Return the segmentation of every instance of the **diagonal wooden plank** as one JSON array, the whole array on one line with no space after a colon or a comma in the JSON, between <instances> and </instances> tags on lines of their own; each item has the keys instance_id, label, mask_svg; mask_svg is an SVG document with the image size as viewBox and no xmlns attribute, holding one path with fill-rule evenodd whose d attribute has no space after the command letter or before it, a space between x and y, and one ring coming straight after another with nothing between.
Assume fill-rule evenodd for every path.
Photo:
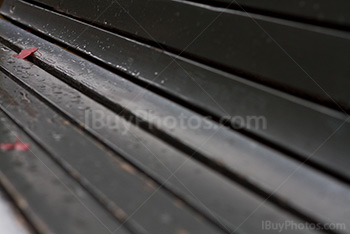
<instances>
[{"instance_id":1,"label":"diagonal wooden plank","mask_svg":"<svg viewBox=\"0 0 350 234\"><path fill-rule=\"evenodd\" d=\"M349 109L349 96L347 89L350 84L347 78L350 72L347 62L350 52L350 34L345 32L253 14L249 14L239 11L190 4L185 1L136 0L132 1L125 0L121 1L105 0L97 4L91 0L72 1L67 0L53 3L48 2L49 6L74 17L90 22L94 22L98 27L116 32L151 44L160 47L166 48L176 54L180 53L187 57L236 74L240 74L247 79L264 83L282 90L306 97L339 109L337 102L345 109ZM27 19L22 18L29 12L21 8L31 5L13 0L6 0L2 7L2 13L10 17L20 18L19 21L34 25L40 21L33 18ZM113 64L123 66L122 64L115 63L103 53L91 52L96 56ZM79 31L75 30L76 35L71 31L68 38L62 33L60 37L68 42L74 40ZM11 5L17 5L16 9L11 13ZM99 48L106 47L106 44L99 43ZM51 34L59 33L60 29L56 32L50 30ZM86 50L90 50L90 45Z\"/></svg>"},{"instance_id":2,"label":"diagonal wooden plank","mask_svg":"<svg viewBox=\"0 0 350 234\"><path fill-rule=\"evenodd\" d=\"M256 0L194 0L192 1L210 5L236 9L242 11L253 12L258 14L274 16L275 17L279 17L291 20L295 20L304 22L317 24L321 26L337 27L342 28L348 28L350 25L350 19L348 13L350 9L350 5L348 1L344 0L329 1L325 0L303 1L284 1L284 2L277 0L264 1ZM44 3L50 4L50 0L44 0ZM193 0L184 0L190 2Z\"/></svg>"},{"instance_id":3,"label":"diagonal wooden plank","mask_svg":"<svg viewBox=\"0 0 350 234\"><path fill-rule=\"evenodd\" d=\"M148 178L138 172L135 168L119 158L114 156L101 145L85 135L79 130L71 126L69 122L61 117L15 83L9 78L1 74L1 108L36 139L52 156L64 168L118 218L138 233L174 233L184 230L193 233L223 233L219 229L205 220L200 219L200 215L192 211L189 207L178 205L178 200L165 191L161 187L156 185ZM73 93L65 94L64 98L70 99L72 105L79 102L80 97ZM26 97L24 101L22 94Z\"/></svg>"},{"instance_id":4,"label":"diagonal wooden plank","mask_svg":"<svg viewBox=\"0 0 350 234\"><path fill-rule=\"evenodd\" d=\"M107 44L111 35L107 33L62 16L58 17L50 12L46 12L53 22L47 26L41 21L36 22L35 27L40 28L44 34L54 34L57 22L72 26L67 32L72 33L87 30L84 36L72 38L64 37L64 33L57 32L56 39L62 38L61 42L67 43L67 40L74 40L78 49L90 53L85 46L96 49L92 55L94 57L105 54L114 59L113 63L122 68L133 83L142 80L146 82L138 85L155 87L156 91L167 97L175 98L179 103L215 119L224 120L231 117L233 121L242 119L245 124L243 130L251 134L259 140L285 151L302 161L308 158L310 154L313 154L312 158L308 160L309 164L319 167L345 181L349 181L350 173L348 169L350 162L346 154L349 150L350 145L344 143L349 136L348 123L314 154L313 151L346 120L346 116L319 105L261 86L245 82L240 79L210 70L189 62L180 60L160 74L156 75L155 71L162 71L174 58L126 39L118 40L114 47L120 51L116 53L112 50L101 51L101 47L95 47L91 41L99 41ZM92 67L82 71L75 57L68 64L66 59L58 56L64 51L51 46L42 62L46 65L71 77L72 67L79 76L73 76L72 80L85 83L90 82L95 83L95 75L100 76ZM126 85L122 90L109 85L115 82L115 78L102 72L106 78L98 77L109 89L100 98L114 106L122 106L129 105L126 100L132 100L144 91L127 81L123 80ZM47 45L45 41L22 30L17 31L6 22L2 22L4 41L9 41L23 48L29 46L40 47L44 43L43 52ZM267 121L267 128L261 124L261 117ZM252 116L253 122L250 127L245 125ZM124 103L116 102L121 96ZM338 154L337 158L333 158L333 154ZM30 19L34 18L30 14ZM140 75L136 71L141 71ZM95 84L99 87L103 85ZM96 93L93 87L92 91Z\"/></svg>"},{"instance_id":5,"label":"diagonal wooden plank","mask_svg":"<svg viewBox=\"0 0 350 234\"><path fill-rule=\"evenodd\" d=\"M119 227L120 227L115 233L126 234L130 233L125 227L121 227L122 223L118 221L88 193L51 159L47 152L43 151L41 147L32 140L0 110L0 129L1 133L0 138L1 143L16 141L18 137L24 142L30 145L29 151L20 152L15 150L9 151L0 151L0 182L8 191L12 196L21 210L31 222L39 233L93 233L110 234ZM6 107L9 96L4 97L7 92L1 88L1 109ZM24 112L35 117L36 114L34 110L29 107L24 110ZM18 99L19 102L25 102L25 100ZM13 101L10 105L17 105ZM0 86L3 88L3 81ZM19 92L17 95L22 96Z\"/></svg>"},{"instance_id":6,"label":"diagonal wooden plank","mask_svg":"<svg viewBox=\"0 0 350 234\"><path fill-rule=\"evenodd\" d=\"M205 139L214 131L218 130L214 139L201 146L206 149L197 149L199 154L204 154L215 162L222 160L228 162L230 169L241 179L247 180L266 191L270 192L277 188L294 170L298 168L297 172L277 195L290 204L306 212L311 216L315 215L321 219L347 219L347 209L342 205L338 206L337 211L344 210L336 216L332 217L323 212L328 211L342 200L346 203L345 195L348 187L307 167L299 168L299 164L267 148L241 136L233 133L225 128L220 128L214 124L206 136L205 131L200 128L195 130L196 134L191 134L190 138ZM131 129L134 134L142 139L157 155L161 155L163 161L171 170L176 170L176 164L181 166L181 160L175 163L174 158L178 153L157 147L158 143L149 136L126 122L106 108L96 104L90 99L35 66L26 69L30 79L21 78L20 69L13 70L9 64L5 69L14 76L56 108L83 126L88 131L96 135L108 145L149 173L148 166L155 171L155 175L160 179L167 178L168 172L162 168L161 164L154 164L154 156L149 154L143 145L134 141L134 136L130 134ZM107 119L112 120L111 124L95 128L92 123L86 120L86 109L90 109L104 113ZM153 101L152 107L165 105L166 101L156 97L151 98L144 95L142 101ZM191 166L180 174L183 181L189 180L188 187L193 188L195 182L190 182L190 177L199 178L192 174L186 177L186 173L190 173ZM187 115L197 115L174 104L168 103L175 112ZM337 198L328 195L323 189L329 186L337 186ZM71 98L79 95L78 108L72 108ZM106 77L106 73L94 77L96 84L100 84L106 88L98 79L98 77ZM305 195L295 196L294 191L302 191ZM39 80L29 74L39 74ZM207 185L202 186L198 185L197 189L204 189ZM226 151L222 151L222 146L228 147ZM143 103L143 107L148 108L149 104ZM119 86L123 83L117 83L113 86ZM328 200L321 205L320 201ZM188 133L189 129L181 129ZM141 155L136 158L131 155ZM12 53L8 52L7 58ZM227 166L222 162L222 167ZM160 113L158 108L155 112ZM3 61L7 60L5 55ZM110 139L115 139L111 143ZM222 186L223 191L226 186ZM178 130L173 130L178 133ZM219 145L220 140L223 140Z\"/></svg>"}]
</instances>

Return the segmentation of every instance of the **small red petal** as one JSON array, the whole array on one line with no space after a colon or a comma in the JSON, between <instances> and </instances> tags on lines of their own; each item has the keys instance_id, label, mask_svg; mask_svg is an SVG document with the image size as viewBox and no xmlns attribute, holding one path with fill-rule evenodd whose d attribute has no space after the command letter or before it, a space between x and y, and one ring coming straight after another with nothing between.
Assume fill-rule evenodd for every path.
<instances>
[{"instance_id":1,"label":"small red petal","mask_svg":"<svg viewBox=\"0 0 350 234\"><path fill-rule=\"evenodd\" d=\"M39 49L35 48L30 48L26 49L23 49L19 54L15 56L17 58L24 59L26 58L37 51Z\"/></svg>"},{"instance_id":2,"label":"small red petal","mask_svg":"<svg viewBox=\"0 0 350 234\"><path fill-rule=\"evenodd\" d=\"M14 149L20 151L24 151L28 150L30 146L28 146L30 145L26 143L22 143L17 141L17 142L14 143Z\"/></svg>"},{"instance_id":3,"label":"small red petal","mask_svg":"<svg viewBox=\"0 0 350 234\"><path fill-rule=\"evenodd\" d=\"M2 143L0 146L1 150L6 151L14 149L15 145L12 143Z\"/></svg>"},{"instance_id":4,"label":"small red petal","mask_svg":"<svg viewBox=\"0 0 350 234\"><path fill-rule=\"evenodd\" d=\"M1 150L5 151L14 150L21 151L25 151L29 149L30 147L30 145L26 143L22 143L19 141L14 142L16 143L4 143L0 144L0 146Z\"/></svg>"}]
</instances>

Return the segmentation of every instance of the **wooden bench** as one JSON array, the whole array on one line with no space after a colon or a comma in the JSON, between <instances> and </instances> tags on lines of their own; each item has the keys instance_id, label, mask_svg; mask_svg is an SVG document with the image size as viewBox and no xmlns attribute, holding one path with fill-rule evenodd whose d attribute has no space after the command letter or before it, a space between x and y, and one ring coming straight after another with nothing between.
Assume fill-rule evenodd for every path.
<instances>
[{"instance_id":1,"label":"wooden bench","mask_svg":"<svg viewBox=\"0 0 350 234\"><path fill-rule=\"evenodd\" d=\"M350 4L345 1L277 1L181 0L60 0L3 0L0 9L0 68L0 143L19 140L31 145L28 151L5 150L0 153L0 187L25 220L27 229L34 233L147 233L152 234L275 233L350 233L350 126L349 57L350 53L349 12ZM12 57L25 48L38 48L37 52L25 59Z\"/></svg>"}]
</instances>

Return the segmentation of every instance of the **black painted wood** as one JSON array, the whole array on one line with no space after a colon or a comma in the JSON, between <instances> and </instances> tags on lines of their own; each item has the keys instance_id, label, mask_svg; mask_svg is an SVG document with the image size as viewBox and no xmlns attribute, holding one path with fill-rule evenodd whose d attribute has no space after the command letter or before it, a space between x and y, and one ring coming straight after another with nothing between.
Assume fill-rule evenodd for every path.
<instances>
[{"instance_id":1,"label":"black painted wood","mask_svg":"<svg viewBox=\"0 0 350 234\"><path fill-rule=\"evenodd\" d=\"M282 222L289 219L294 219L286 213L270 204L262 205L263 199L251 192L233 183L190 158L191 155L187 156L160 141L132 125L73 89L54 79L46 73L30 69L30 74L38 74L40 81L30 82L31 78L22 80L19 73L10 73L21 80L32 89L39 92L50 104L55 106L71 118L79 121L78 125L85 126L91 133L95 134L106 144L145 171L148 174L152 175L164 186L181 197L191 205L202 211L203 215L210 216L215 222L232 232L239 230L250 233L261 231L261 224L268 215L275 222ZM104 113L106 119L110 120L110 125L97 128L88 120L84 119L93 117L85 110L91 110L97 113ZM46 133L41 133L43 144L47 147L53 147L52 141L47 141ZM79 101L72 103L70 96L75 97L79 95ZM249 222L245 222L246 214L251 215ZM44 129L52 129L52 125L45 125ZM73 134L65 133L64 137L69 137ZM56 148L52 150L59 153L60 149ZM108 168L100 166L100 171ZM97 170L96 174L105 175ZM211 182L203 185L202 181ZM111 125L118 128L110 129ZM219 193L221 199L217 199ZM258 206L262 207L255 211Z\"/></svg>"},{"instance_id":2,"label":"black painted wood","mask_svg":"<svg viewBox=\"0 0 350 234\"><path fill-rule=\"evenodd\" d=\"M242 118L246 121L248 117L266 118L267 128L260 128L245 126L244 130L274 146L292 153L302 161L307 161L349 182L350 173L349 169L350 161L347 155L350 145L346 143L350 133L347 116L319 105L250 82L246 82L238 77L229 75L191 62L187 60L177 60L173 63L174 56L167 55L157 50L143 46L132 41L105 32L51 12L17 5L17 13L22 16L18 20L27 25L31 24L33 28L62 42L66 45L70 45L93 58L115 67L130 76L129 79L134 82L140 80L147 83L142 85L150 85L170 96L180 99L180 103L204 112L205 115L213 116L219 119L233 117L233 120ZM22 44L23 36L14 34L11 29L4 26L4 37ZM43 61L51 66L58 66L49 62L51 58L59 59L64 62L64 71L71 67L72 61L68 62L56 55L58 52L48 54L49 61ZM116 95L122 91L99 94L102 99L109 99L113 104L117 99ZM85 77L73 77L82 80L93 76L95 68L85 72L76 71L76 73ZM51 19L51 23L47 24L41 20L42 14ZM143 90L139 89L134 93L127 92L128 98L132 98ZM23 32L26 38L32 38L31 34ZM58 25L65 25L63 30L58 30ZM8 17L18 18L8 13ZM36 43L31 46L42 47ZM41 16L37 18L33 18L37 15ZM331 139L327 139L332 134ZM334 158L335 153L338 157Z\"/></svg>"},{"instance_id":3,"label":"black painted wood","mask_svg":"<svg viewBox=\"0 0 350 234\"><path fill-rule=\"evenodd\" d=\"M221 167L229 167L237 177L236 179L252 181L253 185L262 188L262 190L271 192L277 188L283 180L290 178L285 183L285 190L274 193L284 201L288 201L283 206L292 203L297 210L302 209L301 213L305 212L310 216L322 219L336 218L322 214L325 210L329 210L342 200L347 192L347 187L307 167L300 167L299 163L286 159L284 155L279 154L240 135L234 134L226 128L221 128L212 123L213 127L211 130L215 130L215 139L212 133L201 128L192 133L190 129L183 130L183 134L175 129L175 138L184 138L199 154L203 154L215 162L220 162ZM149 148L153 151L162 158L162 163L173 170L175 162L170 160L175 160L176 151L171 151L158 148L156 143L151 143L151 138L130 125L133 134L124 133L123 128L129 125L106 110L95 107L93 109L104 113L106 119L115 119L116 123L113 122L112 126L119 126L119 131L115 132L106 126L98 129L94 128L91 123L85 123L83 111L86 106L91 108L91 104L82 101L80 96L79 108L70 107L71 98L61 99L61 95L65 96L72 95L67 86L54 79L50 79L48 74L37 69L31 74L42 74L41 77L47 77L47 81L42 80L39 82L35 79L22 79L11 66L7 66L6 70L25 82L29 86L39 95L68 115L73 119L84 125L87 130L98 135L100 139L143 169L150 174L149 167L156 171L154 175L160 179L166 178L169 172L154 165L154 155L147 156ZM123 89L129 93L138 86L127 84L126 80L121 79L112 74L73 55L69 60L67 56L57 51L57 54L69 61L74 61L82 67L93 72L90 78L84 77L81 84L92 88L98 84L101 89L112 88L108 93L121 94ZM197 115L168 102L147 91L143 91L143 99L137 99L137 103L142 102L141 106L131 106L136 100L131 97L115 97L115 100L123 100L125 107L137 110L150 110L150 113L155 112L164 116L176 116L175 112L187 115ZM197 177L190 172L196 170L186 167L186 171L178 175L190 189L195 186L197 191L203 191L207 185L197 187L192 179ZM128 147L136 136L140 137L150 147L145 149L142 144L137 147ZM321 189L336 185L337 198L328 195ZM336 219L347 219L347 208L343 205L339 205L337 211L343 210ZM172 188L183 190L176 181L168 181ZM50 87L62 87L58 96ZM224 215L223 211L214 205L213 211ZM107 83L103 80L114 76L114 83ZM71 65L68 73L74 74L78 71ZM42 62L46 55L46 51L42 50L43 57L38 57ZM328 202L317 203L310 202L319 199ZM140 155L137 160L128 154ZM56 64L63 70L68 69L62 65ZM45 46L52 53L53 47ZM298 197L291 191L298 191ZM116 139L112 144L108 139ZM208 199L205 194L202 200ZM134 151L140 149L140 154ZM201 174L199 178L209 173ZM46 88L40 89L41 84ZM166 109L154 108L158 106ZM294 175L289 178L290 172ZM169 153L169 159L165 159ZM201 193L195 193L202 197ZM97 75L98 71L103 72ZM171 107L170 111L166 106ZM227 152L223 156L222 152ZM344 199L344 204L348 203ZM148 100L152 103L147 104ZM199 146L204 149L197 148ZM309 196L310 192L313 196Z\"/></svg>"},{"instance_id":4,"label":"black painted wood","mask_svg":"<svg viewBox=\"0 0 350 234\"><path fill-rule=\"evenodd\" d=\"M337 109L339 104L344 109L349 110L349 90L350 84L347 78L350 72L348 64L350 49L349 33L259 15L249 14L240 11L220 9L195 5L182 1L137 0L131 1L127 0L121 1L105 0L97 3L92 0L85 0L75 1L65 0L53 3L43 1L38 1L65 13L98 25L100 27L123 33L150 43L162 48L168 48L176 54L180 54L213 66L244 76L248 79L258 81L332 106ZM13 0L6 0L5 4L18 4ZM5 6L3 11L8 11L9 6ZM15 9L14 15L18 14L19 9ZM74 38L74 33L69 35Z\"/></svg>"},{"instance_id":5,"label":"black painted wood","mask_svg":"<svg viewBox=\"0 0 350 234\"><path fill-rule=\"evenodd\" d=\"M348 12L350 11L350 5L349 1L343 0L330 1L324 0L316 0L300 1L294 0L290 1L268 0L270 1L252 0L184 0L191 2L196 2L224 8L231 8L244 11L290 19L332 27L347 28L350 26L350 20Z\"/></svg>"},{"instance_id":6,"label":"black painted wood","mask_svg":"<svg viewBox=\"0 0 350 234\"><path fill-rule=\"evenodd\" d=\"M6 110L18 124L36 138L55 159L81 183L118 218L137 233L174 233L182 231L208 233L224 233L201 218L199 214L195 214L186 206L178 205L179 201L162 190L160 186L156 185L149 179L142 175L131 165L115 157L103 147L89 138L85 137L82 132L71 126L69 122L58 115L40 102L34 97L8 78L2 76L2 90L6 90L8 100L2 108ZM31 103L23 103L20 91L29 99ZM79 102L80 96L65 96L75 102ZM2 100L6 100L6 96L1 96ZM29 115L34 112L34 116ZM16 107L15 103L19 103Z\"/></svg>"},{"instance_id":7,"label":"black painted wood","mask_svg":"<svg viewBox=\"0 0 350 234\"><path fill-rule=\"evenodd\" d=\"M1 86L0 90L1 102L0 107L2 110L0 113L0 143L15 142L18 136L22 142L30 144L30 149L24 152L10 151L0 153L0 182L2 185L13 198L19 208L35 228L38 233L86 233L97 234L95 233L108 234L116 230L116 233L125 234L130 233L121 224L88 193L63 170L49 157L48 153L44 151L4 114L9 109L24 106L29 99L25 99L26 92L21 89L14 90L17 100L11 97L11 91L7 92L4 79L9 80L1 73ZM29 105L23 109L22 115L27 114L34 122L37 114Z\"/></svg>"},{"instance_id":8,"label":"black painted wood","mask_svg":"<svg viewBox=\"0 0 350 234\"><path fill-rule=\"evenodd\" d=\"M262 6L252 0L245 1L249 14L223 0L208 1L206 5L195 3L201 0L187 1L60 1L41 0L35 1L6 0L0 8L1 13L18 25L0 20L0 69L0 104L1 110L27 134L49 161L90 198L89 202L97 207L98 212L108 216L113 224L125 221L127 229L137 233L233 233L272 233L261 229L261 222L267 219L275 223L287 221L321 223L343 223L349 227L349 161L348 157L349 117L343 110L349 110L347 55L350 34L346 31L346 16L340 23L341 11L335 12L333 2L325 12L323 2L313 2L314 12L305 7L299 12L292 1L285 5L269 3ZM221 119L229 119L233 124L236 117L260 116L268 121L264 129L245 124L242 129L220 126ZM12 58L13 52L8 47L19 52L21 48L38 47L40 52L28 62ZM35 227L42 227L46 221L53 230L61 228L47 212L42 224L32 218ZM32 202L35 212L26 213L30 218L45 214L40 204ZM91 119L96 112L109 122L97 127ZM17 173L12 180L1 174L0 182L9 181L21 189ZM183 125L182 118L201 120L195 128L187 122ZM13 195L29 200L30 192L24 191ZM82 57L55 46L56 42ZM17 26L27 27L39 36L24 31ZM346 230L328 230L327 233L346 233ZM170 116L175 122L172 126L165 124ZM64 228L75 230L74 224ZM68 209L69 216L75 213Z\"/></svg>"}]
</instances>

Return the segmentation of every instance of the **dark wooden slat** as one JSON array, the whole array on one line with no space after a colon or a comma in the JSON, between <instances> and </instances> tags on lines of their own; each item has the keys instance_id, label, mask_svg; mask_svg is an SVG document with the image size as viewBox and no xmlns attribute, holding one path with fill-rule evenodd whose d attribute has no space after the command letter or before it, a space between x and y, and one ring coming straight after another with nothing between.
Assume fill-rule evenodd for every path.
<instances>
[{"instance_id":1,"label":"dark wooden slat","mask_svg":"<svg viewBox=\"0 0 350 234\"><path fill-rule=\"evenodd\" d=\"M297 1L295 0L289 1L269 0L269 1L253 0L193 0L195 2L220 6L224 8L233 8L239 10L251 12L255 12L260 14L276 16L294 20L306 21L309 22L328 26L345 28L350 26L350 18L348 13L350 10L350 5L349 1L345 0L328 1L328 0ZM50 1L45 0L46 4ZM184 0L191 2L192 0Z\"/></svg>"},{"instance_id":2,"label":"dark wooden slat","mask_svg":"<svg viewBox=\"0 0 350 234\"><path fill-rule=\"evenodd\" d=\"M323 107L249 82L245 82L238 78L192 64L188 61L176 60L181 67L174 63L170 66L158 77L155 72L163 70L175 58L125 39L116 37L110 34L100 31L64 17L60 17L49 12L40 11L26 16L25 12L30 12L30 7L21 13L20 21L27 24L32 23L35 28L46 34L50 34L60 41L73 46L87 53L93 52L91 56L106 59L111 61L127 73L132 75L135 80L142 80L185 102L219 118L227 116L236 116L245 118L251 116L262 116L266 118L268 125L267 129L251 128L247 130L258 136L299 155L304 161L312 153L313 157L308 160L322 167L341 177L350 178L350 159L346 156L350 149L350 145L346 143L350 133L348 121L322 148L315 152L316 148L346 120L346 116ZM23 37L30 38L34 36L23 31L18 35L2 22L3 32L3 37L23 46L29 46L24 44ZM67 70L71 65L58 56L58 52L48 54L48 59L43 61L53 67L57 67L57 64L49 64L52 57L62 62L63 70ZM35 22L31 21L36 15L44 15L51 18L51 23L48 27L39 17ZM103 94L104 98L110 99L114 104L117 93L112 92L108 95ZM96 40L104 43L106 47L111 46L109 50L102 50L100 46L93 44ZM93 69L86 72L75 72L88 78L94 74ZM55 29L62 24L67 25L65 33L60 32ZM131 98L139 92L125 94ZM30 46L40 47L37 42ZM84 80L81 76L74 78ZM83 30L85 33L77 37ZM113 42L108 42L109 37ZM115 79L110 77L111 82ZM76 35L74 37L66 35ZM83 49L83 45L88 47ZM335 153L338 157L334 158Z\"/></svg>"},{"instance_id":3,"label":"dark wooden slat","mask_svg":"<svg viewBox=\"0 0 350 234\"><path fill-rule=\"evenodd\" d=\"M129 233L120 223L78 184L71 178L48 157L47 153L43 152L31 139L0 111L0 143L16 141L17 136L24 142L30 144L30 150L23 152L9 151L0 153L0 181L13 197L19 207L36 228L39 233L94 233L109 234L120 227L116 233L124 234ZM4 89L3 74L1 74L1 80L0 103L1 109L5 108L11 100ZM22 112L32 115L32 119L36 115L35 111L29 107L25 107ZM26 101L19 99L10 103L10 105L20 106ZM18 105L16 101L22 102L22 104ZM19 89L17 95L21 95Z\"/></svg>"},{"instance_id":4,"label":"dark wooden slat","mask_svg":"<svg viewBox=\"0 0 350 234\"><path fill-rule=\"evenodd\" d=\"M301 166L296 162L292 161L264 146L216 125L212 123L213 128L207 131L201 127L197 129L184 128L169 130L168 134L181 139L197 150L199 154L204 154L212 160L219 163L224 167L228 167L243 178L266 191L271 192L277 188L285 179L290 178L281 191L275 193L284 200L312 216L316 215L319 219L347 219L348 215L347 202L344 196L348 188L342 184L310 168ZM63 63L70 64L69 73L77 74L83 68L91 71L88 76L83 76L81 80L75 80L82 86L93 88L98 87L107 96L113 94L124 95L113 97L127 108L137 110L152 110L157 116L153 116L157 119L167 116L177 117L176 113L182 113L186 116L199 116L194 113L162 99L146 90L140 89L136 86L90 63L86 62L80 58L62 51L54 51L59 47L51 47L46 43L43 47L52 52L47 53L43 49L40 59L44 59L48 54L57 54L65 60L55 60L61 71L68 69ZM112 126L122 126L118 131L114 131L107 126L96 129L90 123L86 123L83 109L92 105L82 101L82 95L79 104L82 108L72 108L69 104L70 100L61 98L49 87L60 87L63 96L69 96L72 91L56 79L50 79L50 75L37 69L31 72L40 75L48 80L24 79L9 65L4 68L24 82L50 103L77 121L89 131L98 136L133 162L138 161L127 154L140 148L144 151L144 147L128 147L133 140L133 135L125 135L122 127L128 124L117 124L113 122ZM156 171L157 177L162 177L167 174L160 170L158 165L148 165L151 161L138 156L139 160ZM336 186L337 195L330 196L322 189ZM121 121L117 117L106 110L102 110L108 120ZM338 214L337 218L328 216L327 212L336 206ZM148 143L160 155L164 155L160 149L155 148L157 144ZM143 136L142 132L130 126L137 136ZM173 161L163 160L169 168L173 168ZM213 135L214 130L215 136L203 146L203 142ZM137 93L143 93L142 98L135 99ZM134 155L145 155L142 152L138 153L134 151ZM116 139L112 144L106 139ZM79 78L79 76L74 75L68 79ZM148 142L151 138L140 137ZM339 200L345 201L341 206ZM96 105L93 109L100 110ZM76 69L72 64L77 64ZM294 195L297 190L299 195ZM31 40L24 42L29 44ZM172 158L172 153L168 158ZM291 178L290 173L294 173ZM40 88L42 84L44 88Z\"/></svg>"},{"instance_id":5,"label":"dark wooden slat","mask_svg":"<svg viewBox=\"0 0 350 234\"><path fill-rule=\"evenodd\" d=\"M350 69L348 65L350 50L350 33L333 30L262 16L244 13L239 11L227 10L191 5L181 1L137 0L131 1L127 0L115 2L111 0L100 1L97 5L93 0L88 0L73 1L68 0L57 2L50 6L75 17L99 24L99 27L108 28L148 41L154 42L170 49L176 53L184 51L184 55L229 71L247 76L251 79L300 95L308 97L339 109L334 100L346 109L350 109L349 103L350 95L348 91ZM13 0L6 0L1 10L7 15L21 17L29 12L24 12L19 8L10 12L11 5L18 4ZM71 31L70 37L75 37ZM36 20L29 20L32 24ZM100 49L105 45L100 44ZM110 61L115 65L121 65Z\"/></svg>"},{"instance_id":6,"label":"dark wooden slat","mask_svg":"<svg viewBox=\"0 0 350 234\"><path fill-rule=\"evenodd\" d=\"M34 74L39 74L41 80L36 83L28 83L30 87L36 90L39 88L44 97L53 100L52 105L58 105L60 108L65 107L64 111L73 110L73 112L67 114L79 121L86 116L85 110L90 109L101 112L106 114L110 120L116 119L116 123L110 123L114 126L119 126L117 132L108 128L108 126L103 126L104 136L97 130L99 136L108 144L118 151L124 154L129 159L159 180L161 184L169 188L181 196L195 207L201 210L205 214L212 215L215 221L224 226L231 232L235 231L238 226L240 231L247 233L261 232L261 224L267 216L277 224L289 219L297 220L284 211L269 204L260 204L264 201L252 193L239 186L234 184L217 173L190 159L185 155L174 149L137 128L133 127L124 120L80 94L78 91L71 89L54 79L49 79L50 75L29 69L29 73ZM42 140L44 145L49 148L55 147L53 151L57 152L61 150L58 146L52 146L52 141ZM42 124L45 122L40 120L40 125L32 126L34 128L53 129L52 124ZM80 95L79 102L72 104L69 99L63 97L77 96L76 94ZM39 134L42 139L48 139L47 132L34 133ZM244 222L246 217L251 214L248 222ZM107 170L107 168L100 165L100 170ZM202 181L211 182L203 185ZM87 126L88 122L79 124ZM123 130L123 126L129 128ZM67 132L64 136L70 136ZM171 175L176 172L175 177ZM41 78L46 76L46 80ZM260 206L259 210L254 210ZM46 87L45 90L40 87ZM220 199L217 198L220 193ZM117 175L112 177L117 178Z\"/></svg>"},{"instance_id":7,"label":"dark wooden slat","mask_svg":"<svg viewBox=\"0 0 350 234\"><path fill-rule=\"evenodd\" d=\"M164 191L149 179L138 173L136 169L127 163L115 157L103 147L85 136L57 114L41 103L34 97L8 78L2 75L1 80L1 99L5 102L2 106L19 124L42 144L55 158L67 170L81 183L118 217L137 233L175 233L184 230L190 233L224 233L190 210L187 206L178 205L179 201ZM79 103L80 97L71 93L61 98L69 98L72 109L73 103ZM27 103L22 100L21 91L31 103ZM30 65L24 60L22 66ZM42 83L42 88L46 87Z\"/></svg>"}]
</instances>

